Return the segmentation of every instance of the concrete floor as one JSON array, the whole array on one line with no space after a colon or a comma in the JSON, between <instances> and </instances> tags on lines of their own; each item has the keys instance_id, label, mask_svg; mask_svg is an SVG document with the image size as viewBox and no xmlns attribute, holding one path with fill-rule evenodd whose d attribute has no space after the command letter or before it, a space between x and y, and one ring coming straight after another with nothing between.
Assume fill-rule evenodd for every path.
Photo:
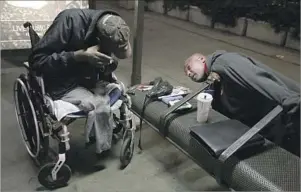
<instances>
[{"instance_id":1,"label":"concrete floor","mask_svg":"<svg viewBox=\"0 0 301 192\"><path fill-rule=\"evenodd\" d=\"M75 172L69 186L56 191L134 191L211 191L216 190L221 191L226 189L218 185L213 178L155 132L145 127L143 134L143 144L144 150L142 154L135 154L132 163L124 170L119 170L119 145L115 145L112 156L105 160L107 169L97 172L91 172L92 165L95 160L93 153L94 148L84 149L82 121L78 121L71 126L71 166ZM195 52L201 51L208 54L218 49L241 52L248 54L262 61L274 69L298 81L300 80L300 56L298 52L284 49L261 43L256 41L218 32L214 32L206 28L201 28L189 23L147 12L145 19L142 78L143 81L148 81L160 76L174 84L186 86L195 89L198 85L185 78L183 72L183 63L188 56ZM12 94L13 81L24 70L19 63L26 58L20 53L15 53L9 57L2 57L1 74L1 148L1 161L2 175L1 179L2 191L29 191L42 190L36 178L38 170L34 167L28 156L22 143L14 113ZM120 63L116 73L120 80L128 84L130 80L132 59L127 59ZM117 9L128 22L131 27L133 23L133 12L122 9ZM277 54L284 55L284 60L276 58ZM98 7L109 6L101 3Z\"/></svg>"},{"instance_id":2,"label":"concrete floor","mask_svg":"<svg viewBox=\"0 0 301 192\"><path fill-rule=\"evenodd\" d=\"M98 172L93 172L93 164L96 162L94 154L94 147L87 149L84 148L83 126L85 121L79 119L69 127L72 135L71 140L71 145L70 158L68 163L74 172L73 176L68 187L56 190L59 191L98 191L98 189L105 189L105 191L143 191L147 189L152 189L156 191L215 191L228 190L217 184L215 180L178 150L173 146L159 136L156 132L144 125L143 138L143 154L135 154L131 164L124 170L119 170L119 158L120 142L115 145L109 158L105 159L106 169ZM38 170L29 158L21 139L14 113L12 91L13 81L20 73L24 72L24 69L15 67L11 64L11 68L2 69L1 83L2 87L1 98L2 120L1 145L2 143L1 158L2 177L1 179L2 191L33 191L37 190L41 191L46 190L38 184L37 176ZM7 65L9 65L8 61L1 60ZM121 79L125 79L121 73L120 75Z\"/></svg>"}]
</instances>

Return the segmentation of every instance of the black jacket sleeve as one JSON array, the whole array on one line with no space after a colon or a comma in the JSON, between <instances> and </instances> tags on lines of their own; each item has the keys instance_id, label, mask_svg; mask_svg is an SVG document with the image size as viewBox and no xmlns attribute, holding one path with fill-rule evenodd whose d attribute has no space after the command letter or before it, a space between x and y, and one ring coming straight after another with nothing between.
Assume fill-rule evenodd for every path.
<instances>
[{"instance_id":1,"label":"black jacket sleeve","mask_svg":"<svg viewBox=\"0 0 301 192\"><path fill-rule=\"evenodd\" d=\"M60 71L68 66L74 62L74 52L70 51L71 52L65 51L70 39L72 32L72 19L65 12L61 12L56 18L41 40L34 46L32 56L31 54L30 61L33 69L38 71L44 74L52 74Z\"/></svg>"}]
</instances>

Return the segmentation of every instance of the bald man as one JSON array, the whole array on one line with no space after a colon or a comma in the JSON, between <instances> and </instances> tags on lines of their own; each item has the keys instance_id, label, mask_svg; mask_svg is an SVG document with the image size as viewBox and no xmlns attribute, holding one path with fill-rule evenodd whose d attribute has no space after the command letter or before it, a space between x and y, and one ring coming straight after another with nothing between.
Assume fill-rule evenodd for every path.
<instances>
[{"instance_id":1,"label":"bald man","mask_svg":"<svg viewBox=\"0 0 301 192\"><path fill-rule=\"evenodd\" d=\"M285 119L284 126L287 132L293 131L300 139L300 90L299 85L287 78L272 70L260 62L248 56L237 53L222 51L217 51L207 56L200 53L195 53L186 60L184 67L185 74L196 82L202 82L206 80L209 74L213 72L219 75L220 79L221 94L214 96L215 101L214 108L230 118L236 119L250 126L255 124L277 105L281 105L284 109Z\"/></svg>"}]
</instances>

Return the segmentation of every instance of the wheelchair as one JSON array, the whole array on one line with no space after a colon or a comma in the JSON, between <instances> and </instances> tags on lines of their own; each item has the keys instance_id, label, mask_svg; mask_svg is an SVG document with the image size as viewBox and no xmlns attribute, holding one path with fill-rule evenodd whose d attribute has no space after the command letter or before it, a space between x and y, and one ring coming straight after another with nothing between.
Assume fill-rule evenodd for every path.
<instances>
[{"instance_id":1,"label":"wheelchair","mask_svg":"<svg viewBox=\"0 0 301 192\"><path fill-rule=\"evenodd\" d=\"M66 152L70 150L68 126L77 119L82 118L87 118L87 114L81 113L69 114L60 120L57 119L53 112L53 106L54 102L51 98L45 91L43 79L42 75L31 69L29 62L24 62L24 66L27 70L16 79L14 85L14 96L16 117L18 122L23 142L31 158L40 169L38 175L38 179L41 185L49 189L59 188L67 185L72 173L70 168L66 163ZM131 161L134 149L134 138L136 127L133 116L133 114L130 110L131 106L131 100L126 91L124 84L117 80L121 88L121 95L111 107L113 114L113 119L116 125L116 128L121 136L122 134L122 144L120 152L120 157L121 167L125 168ZM32 48L41 39L34 30L31 23L27 22L23 26L29 29L29 34ZM50 138L58 142L58 150L53 150L50 146ZM116 115L115 111L119 112L119 115ZM113 74L116 80L116 76Z\"/></svg>"}]
</instances>

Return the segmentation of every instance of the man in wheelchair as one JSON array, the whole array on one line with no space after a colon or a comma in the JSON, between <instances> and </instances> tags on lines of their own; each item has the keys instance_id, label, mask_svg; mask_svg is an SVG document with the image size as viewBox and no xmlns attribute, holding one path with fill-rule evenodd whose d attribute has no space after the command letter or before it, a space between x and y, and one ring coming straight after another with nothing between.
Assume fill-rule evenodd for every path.
<instances>
[{"instance_id":1,"label":"man in wheelchair","mask_svg":"<svg viewBox=\"0 0 301 192\"><path fill-rule=\"evenodd\" d=\"M73 104L79 107L88 116L86 126L86 143L91 142L91 135L95 138L96 146L96 152L98 155L103 154L110 149L112 140L113 128L110 112L110 105L116 101L116 96L109 95L108 92L112 87L116 80L113 74L118 65L117 58L124 59L131 56L131 46L129 42L130 34L130 29L123 19L116 13L112 11L107 11L84 9L68 9L59 13L45 34L33 47L29 62L31 68L36 71L42 73L46 92L50 95L53 100L62 100ZM115 91L114 94L121 94Z\"/></svg>"},{"instance_id":2,"label":"man in wheelchair","mask_svg":"<svg viewBox=\"0 0 301 192\"><path fill-rule=\"evenodd\" d=\"M260 62L252 58L245 55L223 51L217 51L207 56L200 53L196 53L190 56L186 61L184 65L184 70L186 75L196 82L202 82L206 80L209 74L218 76L220 82L214 85L214 99L212 105L214 109L229 117L240 121L251 127L255 125L259 120L272 110L275 106L280 105L283 109L283 114L281 117L280 124L274 125L263 130L265 136L273 141L277 140L283 147L299 156L300 148L299 149L300 135L300 89L298 85L289 79L277 73Z\"/></svg>"}]
</instances>

